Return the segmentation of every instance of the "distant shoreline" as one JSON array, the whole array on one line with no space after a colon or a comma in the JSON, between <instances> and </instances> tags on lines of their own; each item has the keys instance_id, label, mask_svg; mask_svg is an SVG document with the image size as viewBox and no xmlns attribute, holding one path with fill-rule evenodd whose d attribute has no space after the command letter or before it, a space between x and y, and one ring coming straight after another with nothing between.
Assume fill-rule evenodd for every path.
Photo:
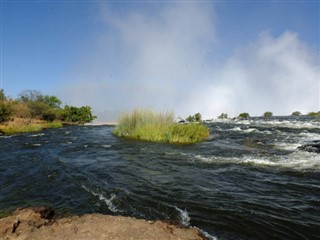
<instances>
[{"instance_id":1,"label":"distant shoreline","mask_svg":"<svg viewBox=\"0 0 320 240\"><path fill-rule=\"evenodd\" d=\"M119 124L115 121L107 121L105 122L97 122L87 123L84 125L89 126L115 126Z\"/></svg>"}]
</instances>

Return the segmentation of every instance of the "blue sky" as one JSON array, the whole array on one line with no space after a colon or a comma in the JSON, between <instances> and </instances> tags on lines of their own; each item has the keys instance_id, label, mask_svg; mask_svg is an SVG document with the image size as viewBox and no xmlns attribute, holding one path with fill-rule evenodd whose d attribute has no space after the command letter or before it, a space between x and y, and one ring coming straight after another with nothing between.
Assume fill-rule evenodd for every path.
<instances>
[{"instance_id":1,"label":"blue sky","mask_svg":"<svg viewBox=\"0 0 320 240\"><path fill-rule=\"evenodd\" d=\"M78 105L91 105L102 120L117 111L125 111L138 107L160 110L172 110L183 116L201 111L206 117L214 117L223 111L231 115L246 111L253 115L260 114L265 111L272 111L277 114L288 114L295 110L306 111L318 111L320 107L319 86L320 6L319 1L126 1L11 1L1 0L2 88L8 96L16 97L22 90L35 89L47 94L57 95L64 103Z\"/></svg>"}]
</instances>

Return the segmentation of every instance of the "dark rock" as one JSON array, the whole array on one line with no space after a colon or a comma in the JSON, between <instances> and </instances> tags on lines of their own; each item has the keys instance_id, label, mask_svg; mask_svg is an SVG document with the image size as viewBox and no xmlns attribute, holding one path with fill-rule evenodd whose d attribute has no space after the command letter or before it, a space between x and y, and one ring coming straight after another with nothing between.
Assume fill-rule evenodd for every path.
<instances>
[{"instance_id":1,"label":"dark rock","mask_svg":"<svg viewBox=\"0 0 320 240\"><path fill-rule=\"evenodd\" d=\"M15 233L16 231L16 230L21 222L18 220L17 221L13 223L12 233Z\"/></svg>"},{"instance_id":2,"label":"dark rock","mask_svg":"<svg viewBox=\"0 0 320 240\"><path fill-rule=\"evenodd\" d=\"M49 220L53 218L54 214L54 210L50 207L37 207L36 209L35 207L35 212L39 213L41 217L42 218L47 219Z\"/></svg>"},{"instance_id":3,"label":"dark rock","mask_svg":"<svg viewBox=\"0 0 320 240\"><path fill-rule=\"evenodd\" d=\"M309 152L320 153L320 140L313 140L315 141L311 141L298 147L299 150L305 151Z\"/></svg>"}]
</instances>

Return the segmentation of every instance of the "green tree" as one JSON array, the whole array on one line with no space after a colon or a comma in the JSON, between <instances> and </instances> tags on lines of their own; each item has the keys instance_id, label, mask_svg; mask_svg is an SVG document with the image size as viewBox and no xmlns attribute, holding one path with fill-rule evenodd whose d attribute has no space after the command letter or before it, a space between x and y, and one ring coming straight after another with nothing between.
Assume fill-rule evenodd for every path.
<instances>
[{"instance_id":1,"label":"green tree","mask_svg":"<svg viewBox=\"0 0 320 240\"><path fill-rule=\"evenodd\" d=\"M299 111L295 111L290 115L295 116L300 116L301 114L301 112Z\"/></svg>"},{"instance_id":2,"label":"green tree","mask_svg":"<svg viewBox=\"0 0 320 240\"><path fill-rule=\"evenodd\" d=\"M262 115L265 117L272 117L273 115L273 113L269 111L266 112Z\"/></svg>"},{"instance_id":3,"label":"green tree","mask_svg":"<svg viewBox=\"0 0 320 240\"><path fill-rule=\"evenodd\" d=\"M201 122L202 121L202 117L200 113L196 113L194 116L195 121L197 122Z\"/></svg>"},{"instance_id":4,"label":"green tree","mask_svg":"<svg viewBox=\"0 0 320 240\"><path fill-rule=\"evenodd\" d=\"M200 113L196 113L196 114L188 116L186 119L188 122L200 122L202 121L202 117Z\"/></svg>"},{"instance_id":5,"label":"green tree","mask_svg":"<svg viewBox=\"0 0 320 240\"><path fill-rule=\"evenodd\" d=\"M238 117L239 118L246 119L250 117L249 113L243 112L245 113L240 113Z\"/></svg>"},{"instance_id":6,"label":"green tree","mask_svg":"<svg viewBox=\"0 0 320 240\"><path fill-rule=\"evenodd\" d=\"M43 112L41 118L43 120L51 122L57 119L58 118L57 115L58 114L57 111L52 108L49 108Z\"/></svg>"},{"instance_id":7,"label":"green tree","mask_svg":"<svg viewBox=\"0 0 320 240\"><path fill-rule=\"evenodd\" d=\"M4 90L2 89L0 89L0 101L5 101L6 99L6 95L5 97Z\"/></svg>"},{"instance_id":8,"label":"green tree","mask_svg":"<svg viewBox=\"0 0 320 240\"><path fill-rule=\"evenodd\" d=\"M218 119L227 119L228 118L228 114L226 113L221 113L218 117Z\"/></svg>"},{"instance_id":9,"label":"green tree","mask_svg":"<svg viewBox=\"0 0 320 240\"><path fill-rule=\"evenodd\" d=\"M0 101L0 123L7 122L10 118L13 113L13 109L10 103L11 102L4 101Z\"/></svg>"},{"instance_id":10,"label":"green tree","mask_svg":"<svg viewBox=\"0 0 320 240\"><path fill-rule=\"evenodd\" d=\"M92 110L90 106L83 106L79 108L78 107L70 106L66 105L64 109L64 120L81 124L92 122L97 117L92 115Z\"/></svg>"},{"instance_id":11,"label":"green tree","mask_svg":"<svg viewBox=\"0 0 320 240\"><path fill-rule=\"evenodd\" d=\"M41 119L43 118L43 114L50 108L49 105L41 101L31 101L27 103L27 107L28 106L30 112L31 118L37 118Z\"/></svg>"},{"instance_id":12,"label":"green tree","mask_svg":"<svg viewBox=\"0 0 320 240\"><path fill-rule=\"evenodd\" d=\"M55 108L56 109L60 107L61 103L62 103L60 99L59 100L56 96L52 96L46 95L45 97L44 95L43 102L47 104L52 108Z\"/></svg>"},{"instance_id":13,"label":"green tree","mask_svg":"<svg viewBox=\"0 0 320 240\"><path fill-rule=\"evenodd\" d=\"M195 120L194 116L190 115L185 119L189 122L195 122Z\"/></svg>"}]
</instances>

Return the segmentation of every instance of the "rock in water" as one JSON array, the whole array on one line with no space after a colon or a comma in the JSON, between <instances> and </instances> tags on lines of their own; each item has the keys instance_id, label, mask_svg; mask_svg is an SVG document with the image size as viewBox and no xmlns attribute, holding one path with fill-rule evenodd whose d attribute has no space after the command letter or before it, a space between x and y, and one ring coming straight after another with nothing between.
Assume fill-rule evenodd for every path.
<instances>
[{"instance_id":1,"label":"rock in water","mask_svg":"<svg viewBox=\"0 0 320 240\"><path fill-rule=\"evenodd\" d=\"M298 147L299 150L311 152L318 153L320 153L320 140L316 140L309 142Z\"/></svg>"},{"instance_id":2,"label":"rock in water","mask_svg":"<svg viewBox=\"0 0 320 240\"><path fill-rule=\"evenodd\" d=\"M53 218L54 214L54 210L50 207L38 207L34 209L35 211L36 212L40 214L41 218L47 219L49 220Z\"/></svg>"}]
</instances>

